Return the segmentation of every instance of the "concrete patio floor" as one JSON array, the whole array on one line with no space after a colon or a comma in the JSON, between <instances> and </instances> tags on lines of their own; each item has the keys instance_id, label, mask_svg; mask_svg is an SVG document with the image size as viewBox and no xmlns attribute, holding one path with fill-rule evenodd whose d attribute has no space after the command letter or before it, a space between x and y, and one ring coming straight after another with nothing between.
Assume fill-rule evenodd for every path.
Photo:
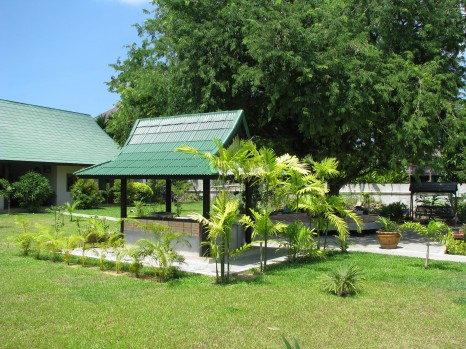
<instances>
[{"instance_id":1,"label":"concrete patio floor","mask_svg":"<svg viewBox=\"0 0 466 349\"><path fill-rule=\"evenodd\" d=\"M425 238L413 232L404 233L396 249L381 249L378 242L377 235L373 233L358 234L354 233L348 238L349 246L348 250L350 253L355 251L373 253L419 258L426 258L426 242ZM180 270L199 274L215 276L216 272L215 262L211 258L200 257L198 253L188 252L181 252L185 258L185 262L178 265ZM230 265L230 273L235 274L240 273L255 268L260 269L259 246L256 245L236 259L231 258ZM455 262L466 263L466 256L450 255L444 253L445 247L440 243L430 243L429 260L451 261ZM278 248L277 242L270 242L268 249L268 264L286 261L286 251ZM339 249L337 240L333 236L329 235L327 242L329 249ZM96 258L98 254L94 251L90 251L86 254L90 257ZM99 217L111 220L118 220L111 217ZM114 260L113 256L109 255L106 259ZM86 215L74 214L77 216L81 216L85 217ZM150 264L150 261L145 261L145 264ZM76 252L78 256L82 252Z\"/></svg>"}]
</instances>

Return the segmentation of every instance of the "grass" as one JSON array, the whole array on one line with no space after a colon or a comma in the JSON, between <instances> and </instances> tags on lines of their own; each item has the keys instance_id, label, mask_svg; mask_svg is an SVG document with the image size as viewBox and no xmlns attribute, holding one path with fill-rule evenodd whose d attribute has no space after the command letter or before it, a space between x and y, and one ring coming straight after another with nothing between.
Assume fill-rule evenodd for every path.
<instances>
[{"instance_id":1,"label":"grass","mask_svg":"<svg viewBox=\"0 0 466 349\"><path fill-rule=\"evenodd\" d=\"M120 206L118 203L113 205L106 205L98 208L90 209L80 209L75 211L75 213L79 213L100 216L106 216L111 217L120 218L121 212ZM195 202L182 202L181 216L186 216L193 212L202 213L202 201ZM165 204L152 204L144 207L145 212L156 212L165 211ZM127 207L128 217L134 216L135 208L132 206ZM176 208L173 202L172 207L172 212L176 213Z\"/></svg>"},{"instance_id":2,"label":"grass","mask_svg":"<svg viewBox=\"0 0 466 349\"><path fill-rule=\"evenodd\" d=\"M432 261L430 269L425 271L417 259L362 253L338 254L325 261L298 265L283 264L270 266L270 271L263 275L251 272L229 286L216 286L210 277L191 275L163 284L122 275L118 276L89 267L71 266L20 256L16 248L8 245L7 236L18 233L20 228L14 225L14 216L0 215L0 330L0 348L284 348L281 335L289 338L296 337L302 348L458 348L464 346L464 329L466 325L466 263ZM356 296L341 298L324 292L320 278L342 263L354 264L364 269L366 279L363 290ZM51 224L53 219L51 214L23 215L45 224ZM65 219L66 229L71 231L74 225Z\"/></svg>"}]
</instances>

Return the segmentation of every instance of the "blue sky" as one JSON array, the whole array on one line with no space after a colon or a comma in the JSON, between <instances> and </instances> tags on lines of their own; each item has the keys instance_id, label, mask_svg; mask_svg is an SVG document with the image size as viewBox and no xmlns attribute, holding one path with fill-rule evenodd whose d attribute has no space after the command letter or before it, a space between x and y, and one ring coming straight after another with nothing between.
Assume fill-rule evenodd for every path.
<instances>
[{"instance_id":1,"label":"blue sky","mask_svg":"<svg viewBox=\"0 0 466 349\"><path fill-rule=\"evenodd\" d=\"M113 107L119 95L108 92L106 83L115 72L109 65L116 62L118 57L125 58L127 50L123 47L139 41L136 30L132 25L136 23L142 23L147 16L141 10L153 8L149 0L0 0L0 99L3 99L84 113L95 116Z\"/></svg>"}]
</instances>

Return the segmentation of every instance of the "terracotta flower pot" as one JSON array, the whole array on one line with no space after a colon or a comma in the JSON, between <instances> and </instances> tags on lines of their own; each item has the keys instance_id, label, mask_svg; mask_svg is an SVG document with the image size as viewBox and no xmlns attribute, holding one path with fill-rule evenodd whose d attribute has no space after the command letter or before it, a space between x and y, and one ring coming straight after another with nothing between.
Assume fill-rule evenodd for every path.
<instances>
[{"instance_id":1,"label":"terracotta flower pot","mask_svg":"<svg viewBox=\"0 0 466 349\"><path fill-rule=\"evenodd\" d=\"M381 249L395 249L400 241L401 235L399 232L386 232L380 231L376 233L380 244Z\"/></svg>"}]
</instances>

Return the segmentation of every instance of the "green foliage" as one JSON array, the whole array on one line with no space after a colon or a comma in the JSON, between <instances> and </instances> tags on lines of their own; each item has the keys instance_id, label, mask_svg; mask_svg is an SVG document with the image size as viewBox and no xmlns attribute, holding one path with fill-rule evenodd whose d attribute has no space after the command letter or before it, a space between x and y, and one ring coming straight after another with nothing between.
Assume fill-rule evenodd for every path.
<instances>
[{"instance_id":1,"label":"green foliage","mask_svg":"<svg viewBox=\"0 0 466 349\"><path fill-rule=\"evenodd\" d=\"M12 240L17 243L23 255L28 256L32 249L36 241L36 238L37 234L35 233L29 232L31 233L22 233L18 235L13 239Z\"/></svg>"},{"instance_id":2,"label":"green foliage","mask_svg":"<svg viewBox=\"0 0 466 349\"><path fill-rule=\"evenodd\" d=\"M440 141L448 141L446 134L450 130L464 130L464 116L460 111L458 96L464 85L463 49L465 24L462 12L463 1L408 0L401 5L397 2L299 1L279 1L245 0L219 2L164 0L155 2L151 17L135 27L142 38L141 44L128 46L127 58L113 64L116 74L108 84L110 90L120 95L119 108L107 128L119 143L123 144L135 120L139 118L193 112L234 109L239 105L245 110L252 133L279 153L292 152L301 157L310 152L318 161L327 157L337 158L342 176L330 179L332 194L336 194L341 185L373 171L381 172L391 168L398 169L409 163L426 163L437 150ZM457 137L452 148L461 149L464 137ZM461 161L455 167L461 170Z\"/></svg>"},{"instance_id":3,"label":"green foliage","mask_svg":"<svg viewBox=\"0 0 466 349\"><path fill-rule=\"evenodd\" d=\"M14 197L19 200L19 205L31 212L37 212L44 203L52 197L53 191L46 177L36 172L31 171L20 177L19 181L13 183Z\"/></svg>"},{"instance_id":4,"label":"green foliage","mask_svg":"<svg viewBox=\"0 0 466 349\"><path fill-rule=\"evenodd\" d=\"M149 185L140 182L136 182L132 180L127 180L127 199L129 204L133 204L136 201L141 201L146 203L150 201L154 193ZM113 187L114 197L114 202L119 203L121 202L121 181L116 179Z\"/></svg>"},{"instance_id":5,"label":"green foliage","mask_svg":"<svg viewBox=\"0 0 466 349\"><path fill-rule=\"evenodd\" d=\"M137 278L140 276L140 272L143 266L142 262L144 259L148 254L144 246L141 246L141 242L139 239L137 242L126 250L126 255L132 258L132 260L130 264L130 271L134 273L135 277Z\"/></svg>"},{"instance_id":6,"label":"green foliage","mask_svg":"<svg viewBox=\"0 0 466 349\"><path fill-rule=\"evenodd\" d=\"M74 202L78 202L77 208L85 209L98 207L103 201L102 193L99 191L97 182L92 179L78 179L71 188L71 195Z\"/></svg>"},{"instance_id":7,"label":"green foliage","mask_svg":"<svg viewBox=\"0 0 466 349\"><path fill-rule=\"evenodd\" d=\"M193 214L189 217L203 224L207 232L207 241L206 243L209 248L208 253L215 259L216 265L216 281L219 283L228 283L230 279L230 258L232 251L231 245L232 229L233 224L236 220L239 212L239 208L238 201L233 198L228 198L227 191L221 191L215 201L211 208L210 218L208 219L199 214ZM217 266L220 265L220 274Z\"/></svg>"},{"instance_id":8,"label":"green foliage","mask_svg":"<svg viewBox=\"0 0 466 349\"><path fill-rule=\"evenodd\" d=\"M105 197L105 201L107 205L111 203L111 200L113 192L114 191L112 186L110 183L106 183L105 189L104 190L100 190L103 196Z\"/></svg>"},{"instance_id":9,"label":"green foliage","mask_svg":"<svg viewBox=\"0 0 466 349\"><path fill-rule=\"evenodd\" d=\"M315 241L313 236L315 232L309 228L305 226L303 222L299 221L295 221L287 226L282 232L282 234L285 239L284 241L280 241L280 246L285 247L288 251L288 259L290 262L294 262L311 257L315 254L317 249L317 245Z\"/></svg>"},{"instance_id":10,"label":"green foliage","mask_svg":"<svg viewBox=\"0 0 466 349\"><path fill-rule=\"evenodd\" d=\"M134 203L135 213L136 217L143 217L145 214L145 205L146 205L144 201L135 201Z\"/></svg>"},{"instance_id":11,"label":"green foliage","mask_svg":"<svg viewBox=\"0 0 466 349\"><path fill-rule=\"evenodd\" d=\"M430 220L428 224L424 225L418 222L407 222L401 225L400 228L403 231L413 231L422 236L426 237L426 250L425 269L429 269L429 251L430 241L442 241L446 235L448 235L451 231L451 230L446 223L433 220Z\"/></svg>"},{"instance_id":12,"label":"green foliage","mask_svg":"<svg viewBox=\"0 0 466 349\"><path fill-rule=\"evenodd\" d=\"M399 232L400 228L397 222L390 220L390 218L382 216L379 216L376 221L377 223L381 224L381 228L380 230L384 232Z\"/></svg>"},{"instance_id":13,"label":"green foliage","mask_svg":"<svg viewBox=\"0 0 466 349\"><path fill-rule=\"evenodd\" d=\"M153 195L153 192L151 188L147 184L139 182L134 182L132 183L134 190L134 196L130 199L132 199L132 202L139 201L145 202L149 202Z\"/></svg>"},{"instance_id":14,"label":"green foliage","mask_svg":"<svg viewBox=\"0 0 466 349\"><path fill-rule=\"evenodd\" d=\"M138 222L145 232L150 234L152 238L150 239L139 239L137 243L142 249L144 252L145 256L150 257L149 261L154 269L159 281L164 282L176 275L177 268L175 268L174 263L184 263L184 256L175 251L174 247L179 244L189 245L184 233L174 232L169 226L154 223L142 224Z\"/></svg>"},{"instance_id":15,"label":"green foliage","mask_svg":"<svg viewBox=\"0 0 466 349\"><path fill-rule=\"evenodd\" d=\"M14 192L14 186L7 180L3 178L0 178L0 196L2 196L6 202L8 215L10 212L10 201L13 196Z\"/></svg>"},{"instance_id":16,"label":"green foliage","mask_svg":"<svg viewBox=\"0 0 466 349\"><path fill-rule=\"evenodd\" d=\"M399 169L393 170L378 171L377 169L355 180L354 183L372 183L381 184L404 183L409 183L409 176L404 167Z\"/></svg>"},{"instance_id":17,"label":"green foliage","mask_svg":"<svg viewBox=\"0 0 466 349\"><path fill-rule=\"evenodd\" d=\"M381 206L378 211L380 216L385 217L389 219L398 223L400 223L404 221L406 217L408 210L408 209L407 205L399 201L398 202L394 202L387 205L381 205Z\"/></svg>"},{"instance_id":18,"label":"green foliage","mask_svg":"<svg viewBox=\"0 0 466 349\"><path fill-rule=\"evenodd\" d=\"M61 230L61 229L64 225L64 216L63 214L64 206L57 206L53 205L46 209L46 212L50 212L54 214L54 220L53 227L55 232L57 232Z\"/></svg>"},{"instance_id":19,"label":"green foliage","mask_svg":"<svg viewBox=\"0 0 466 349\"><path fill-rule=\"evenodd\" d=\"M365 278L362 269L354 265L351 264L347 265L341 265L337 268L332 269L323 279L323 284L325 290L334 294L338 296L343 297L357 293L361 288L360 284Z\"/></svg>"},{"instance_id":20,"label":"green foliage","mask_svg":"<svg viewBox=\"0 0 466 349\"><path fill-rule=\"evenodd\" d=\"M293 339L293 344L291 344L282 334L282 339L285 345L285 348L288 349L301 349L299 344L296 338L294 336Z\"/></svg>"},{"instance_id":21,"label":"green foliage","mask_svg":"<svg viewBox=\"0 0 466 349\"><path fill-rule=\"evenodd\" d=\"M36 250L37 248L36 258L39 258L40 252L45 251L43 252L49 253L53 262L59 261L64 237L62 232L56 232L52 233L47 228L45 231L36 235L36 241L37 245Z\"/></svg>"},{"instance_id":22,"label":"green foliage","mask_svg":"<svg viewBox=\"0 0 466 349\"><path fill-rule=\"evenodd\" d=\"M258 212L251 208L251 216L243 216L240 221L244 225L253 229L253 238L257 239L258 242L260 242L260 269L262 272L266 270L267 264L267 241L271 238L269 237L275 236L286 229L286 225L280 222L274 224L270 218L270 212L264 209ZM264 248L262 247L264 242Z\"/></svg>"},{"instance_id":23,"label":"green foliage","mask_svg":"<svg viewBox=\"0 0 466 349\"><path fill-rule=\"evenodd\" d=\"M466 196L464 195L462 195L459 199L458 197L457 212L457 216L460 223L466 223Z\"/></svg>"},{"instance_id":24,"label":"green foliage","mask_svg":"<svg viewBox=\"0 0 466 349\"><path fill-rule=\"evenodd\" d=\"M77 208L80 204L80 201L76 201L72 204L71 204L68 202L65 203L65 208L68 213L69 213L70 217L70 221L73 221L73 214Z\"/></svg>"},{"instance_id":25,"label":"green foliage","mask_svg":"<svg viewBox=\"0 0 466 349\"><path fill-rule=\"evenodd\" d=\"M342 252L346 252L348 247L346 240L350 235L347 222L343 218L350 218L356 225L359 233L361 230L362 222L360 217L353 211L345 208L343 199L339 196L326 196L321 194L319 195L307 195L303 196L298 207L306 212L307 212L310 218L310 222L314 224L317 232L317 248L320 248L320 237L323 233L325 237L324 244L324 250L326 246L327 233L328 233L330 227L334 227L337 232L337 236ZM302 190L304 193L309 190L306 188Z\"/></svg>"},{"instance_id":26,"label":"green foliage","mask_svg":"<svg viewBox=\"0 0 466 349\"><path fill-rule=\"evenodd\" d=\"M449 254L458 255L465 255L466 257L466 240L464 239L455 239L455 238L452 231L449 231L445 236L442 242L445 246L445 253Z\"/></svg>"}]
</instances>

